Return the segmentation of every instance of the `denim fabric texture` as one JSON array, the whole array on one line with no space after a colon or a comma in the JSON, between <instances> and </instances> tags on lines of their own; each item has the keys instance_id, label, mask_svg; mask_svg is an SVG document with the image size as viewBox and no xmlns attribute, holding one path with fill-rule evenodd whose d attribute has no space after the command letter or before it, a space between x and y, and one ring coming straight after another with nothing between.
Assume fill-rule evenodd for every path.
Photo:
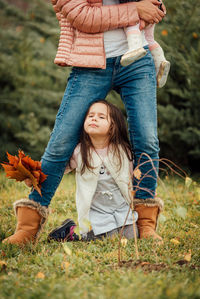
<instances>
[{"instance_id":1,"label":"denim fabric texture","mask_svg":"<svg viewBox=\"0 0 200 299\"><path fill-rule=\"evenodd\" d=\"M133 148L135 160L134 165L143 164L140 168L143 177L136 192L136 198L146 199L154 197L157 183L159 144L157 134L157 113L156 90L156 76L154 62L148 47L144 47L147 51L147 55L126 67L121 66L120 62L121 56L107 59L107 65L106 69L74 67L71 72L65 92L58 112L53 130L48 144L42 158L42 171L49 176L42 185L42 198L36 190L30 193L29 198L45 206L49 205L54 194L62 178L66 166L79 140L80 132L82 128L85 115L89 107L94 101L105 98L110 90L114 90L120 94L126 109L130 138ZM148 156L152 159L153 163L149 160ZM138 183L136 179L134 186ZM146 154L141 156L142 152Z\"/></svg>"}]
</instances>

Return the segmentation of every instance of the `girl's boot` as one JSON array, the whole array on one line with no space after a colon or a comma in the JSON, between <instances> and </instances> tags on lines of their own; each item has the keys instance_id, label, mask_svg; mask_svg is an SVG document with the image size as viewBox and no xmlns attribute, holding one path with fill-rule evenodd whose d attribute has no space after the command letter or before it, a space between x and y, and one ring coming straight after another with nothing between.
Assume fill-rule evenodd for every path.
<instances>
[{"instance_id":1,"label":"girl's boot","mask_svg":"<svg viewBox=\"0 0 200 299\"><path fill-rule=\"evenodd\" d=\"M66 219L61 225L57 227L52 231L49 234L47 239L48 241L49 242L53 240L53 241L62 242L75 241L79 241L80 239L78 235L74 232L74 230L76 226L75 222L71 219Z\"/></svg>"},{"instance_id":2,"label":"girl's boot","mask_svg":"<svg viewBox=\"0 0 200 299\"><path fill-rule=\"evenodd\" d=\"M162 200L154 199L149 199L143 200L145 199L134 199L134 207L135 211L137 211L138 215L137 226L138 224L139 234L140 238L148 238L152 237L153 239L157 239L158 241L162 241L162 239L156 232L158 220L159 213L161 212L163 208L163 204Z\"/></svg>"},{"instance_id":3,"label":"girl's boot","mask_svg":"<svg viewBox=\"0 0 200 299\"><path fill-rule=\"evenodd\" d=\"M38 203L32 200L26 199L22 199L17 201L14 203L14 208L17 219L17 227L15 233L11 236L3 240L3 243L11 244L24 245L30 242L35 243L37 240L43 228L48 216L48 208L44 206L42 206Z\"/></svg>"},{"instance_id":4,"label":"girl's boot","mask_svg":"<svg viewBox=\"0 0 200 299\"><path fill-rule=\"evenodd\" d=\"M151 50L152 57L153 55L155 65L157 82L157 86L158 88L162 88L166 83L170 69L170 62L165 59L164 53L161 47L159 46Z\"/></svg>"}]
</instances>

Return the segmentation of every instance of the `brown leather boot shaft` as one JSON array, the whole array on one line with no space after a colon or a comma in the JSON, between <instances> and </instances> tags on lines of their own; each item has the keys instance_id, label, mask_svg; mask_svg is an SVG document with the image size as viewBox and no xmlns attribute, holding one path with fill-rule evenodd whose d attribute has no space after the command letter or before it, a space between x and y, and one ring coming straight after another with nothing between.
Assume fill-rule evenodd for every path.
<instances>
[{"instance_id":1,"label":"brown leather boot shaft","mask_svg":"<svg viewBox=\"0 0 200 299\"><path fill-rule=\"evenodd\" d=\"M159 212L159 210L158 206L147 206L143 204L140 204L135 206L135 212L136 210L138 214L138 218L137 222L140 236L140 238L147 238L152 237L155 239L162 240L162 239L156 232L157 220Z\"/></svg>"},{"instance_id":2,"label":"brown leather boot shaft","mask_svg":"<svg viewBox=\"0 0 200 299\"><path fill-rule=\"evenodd\" d=\"M34 242L35 241L35 237L39 229L40 225L41 217L37 211L37 210L31 208L25 207L18 207L16 212L18 221L17 223L17 227L15 233L11 236L3 241L3 242L13 244L24 244L30 241Z\"/></svg>"},{"instance_id":3,"label":"brown leather boot shaft","mask_svg":"<svg viewBox=\"0 0 200 299\"><path fill-rule=\"evenodd\" d=\"M17 208L17 219L18 217L17 231L21 231L20 230L29 232L30 235L35 236L39 228L41 217L36 210L26 207L21 207Z\"/></svg>"}]
</instances>

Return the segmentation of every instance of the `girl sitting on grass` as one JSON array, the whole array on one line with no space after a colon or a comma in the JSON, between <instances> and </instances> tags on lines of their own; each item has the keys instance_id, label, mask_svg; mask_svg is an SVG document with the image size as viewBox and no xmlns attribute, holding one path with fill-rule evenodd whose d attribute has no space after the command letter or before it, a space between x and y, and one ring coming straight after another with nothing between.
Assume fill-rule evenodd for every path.
<instances>
[{"instance_id":1,"label":"girl sitting on grass","mask_svg":"<svg viewBox=\"0 0 200 299\"><path fill-rule=\"evenodd\" d=\"M131 181L131 176L133 169L133 159L125 122L123 115L120 110L113 105L104 100L99 100L91 105L86 115L79 143L75 149L69 165L66 169L66 174L76 168L76 204L78 216L79 229L82 240L87 241L117 234L124 225L123 235L128 239L134 238L133 225L133 216L130 207L130 190L132 190ZM68 219L63 222L61 226L53 230L48 236L48 240L65 241L74 241L80 239L78 235L74 233L75 224L72 219ZM137 212L134 212L134 221L137 221Z\"/></svg>"}]
</instances>

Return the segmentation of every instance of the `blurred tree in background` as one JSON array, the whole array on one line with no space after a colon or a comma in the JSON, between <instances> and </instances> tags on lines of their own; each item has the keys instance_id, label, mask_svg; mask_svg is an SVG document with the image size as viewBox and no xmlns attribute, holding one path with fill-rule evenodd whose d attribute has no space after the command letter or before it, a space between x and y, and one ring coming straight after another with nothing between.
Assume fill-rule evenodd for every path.
<instances>
[{"instance_id":1,"label":"blurred tree in background","mask_svg":"<svg viewBox=\"0 0 200 299\"><path fill-rule=\"evenodd\" d=\"M161 155L169 158L174 161L178 161L180 165L187 165L192 169L200 172L199 164L200 160L200 86L199 82L200 74L200 5L195 4L192 0L166 0L167 10L167 15L162 23L156 27L156 36L165 51L166 56L171 63L171 69L169 78L166 86L158 91L158 106L159 128L159 133L161 148Z\"/></svg>"},{"instance_id":2,"label":"blurred tree in background","mask_svg":"<svg viewBox=\"0 0 200 299\"><path fill-rule=\"evenodd\" d=\"M35 159L40 159L49 138L54 122L57 110L62 98L70 68L62 68L54 65L53 61L55 57L59 35L59 26L52 7L50 1L35 0L31 1L19 0L0 0L0 24L1 28L0 39L0 82L1 86L0 101L0 160L5 159L5 152L16 153L18 148L21 148ZM200 90L199 86L200 70L200 25L199 21L200 7L191 0L166 0L167 14L163 22L156 26L156 39L164 49L167 58L171 63L171 69L169 78L166 86L158 91L158 114L161 157L167 157L182 166L186 166L198 171L197 166L200 159ZM108 95L108 99L125 111L119 96L114 91Z\"/></svg>"},{"instance_id":3,"label":"blurred tree in background","mask_svg":"<svg viewBox=\"0 0 200 299\"><path fill-rule=\"evenodd\" d=\"M0 82L1 86L0 103L0 160L4 159L6 150L11 153L17 153L17 149L21 148L35 159L40 159L48 140L65 87L69 71L69 68L59 68L52 62L54 61L59 34L59 28L58 23L51 5L49 2L39 1L5 1L0 0L0 23L1 27L0 40Z\"/></svg>"}]
</instances>

